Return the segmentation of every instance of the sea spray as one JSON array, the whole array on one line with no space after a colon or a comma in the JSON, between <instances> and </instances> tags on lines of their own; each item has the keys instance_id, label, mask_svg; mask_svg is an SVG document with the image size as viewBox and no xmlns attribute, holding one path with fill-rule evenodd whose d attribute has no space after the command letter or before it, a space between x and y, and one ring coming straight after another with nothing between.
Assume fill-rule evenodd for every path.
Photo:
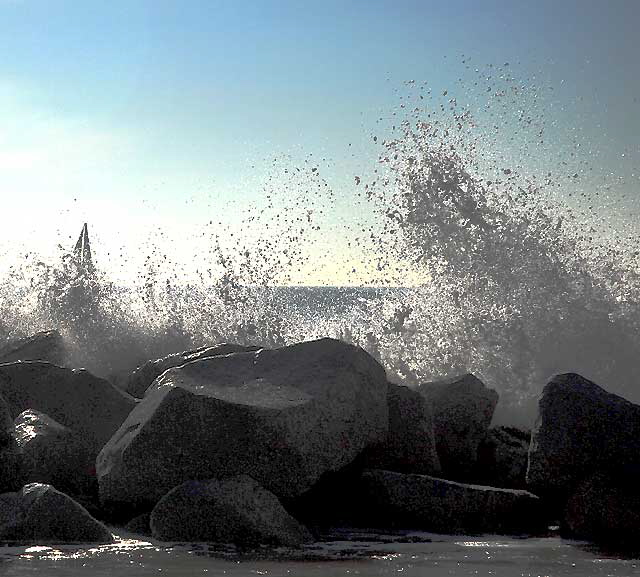
<instances>
[{"instance_id":1,"label":"sea spray","mask_svg":"<svg viewBox=\"0 0 640 577\"><path fill-rule=\"evenodd\" d=\"M538 392L552 372L576 371L636 401L635 376L639 371L640 331L638 253L637 240L620 228L608 229L599 224L604 186L593 174L596 160L579 152L588 146L549 107L549 91L539 82L514 78L507 66L479 68L452 90L438 92L427 84L410 82L402 88L399 107L381 121L371 143L380 150L379 161L365 174L354 175L352 195L366 200L368 213L355 217L349 232L364 264L373 271L369 287L333 287L335 280L327 275L323 287L281 286L301 282L313 256L312 246L323 233L323 214L335 205L329 162L323 167L309 155L302 163L285 158L275 159L264 189L264 204L247 208L240 232L225 230L221 221L211 220L204 230L208 246L196 275L184 276L185 262L173 262L159 245L147 244L148 258L135 280L126 285L109 280L98 260L91 273L79 266L68 246L52 264L32 255L0 281L0 337L12 338L55 326L63 332L70 352L70 362L117 380L146 359L205 344L228 341L272 347L323 336L339 337L362 346L384 364L391 380L411 384L470 370L501 392L500 420L530 424Z\"/></svg>"}]
</instances>

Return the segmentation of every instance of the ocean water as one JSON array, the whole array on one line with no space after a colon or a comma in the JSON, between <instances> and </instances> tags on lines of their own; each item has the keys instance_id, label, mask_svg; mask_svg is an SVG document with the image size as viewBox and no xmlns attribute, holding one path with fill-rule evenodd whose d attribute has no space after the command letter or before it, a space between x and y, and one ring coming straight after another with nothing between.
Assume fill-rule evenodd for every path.
<instances>
[{"instance_id":1,"label":"ocean water","mask_svg":"<svg viewBox=\"0 0 640 577\"><path fill-rule=\"evenodd\" d=\"M590 548L587 544L553 537L545 538L519 539L492 535L479 537L456 537L418 533L406 534L404 542L388 543L399 535L387 536L386 542L366 540L335 540L316 544L298 552L280 550L249 555L240 555L232 549L202 543L192 544L169 544L123 538L113 545L98 546L60 546L32 545L28 547L0 547L0 571L2 575L20 577L34 574L71 577L78 575L141 577L156 575L179 577L195 575L235 575L244 577L254 575L317 577L358 576L369 577L395 575L446 577L477 575L503 577L578 576L583 577L640 575L640 560L604 554Z\"/></svg>"}]
</instances>

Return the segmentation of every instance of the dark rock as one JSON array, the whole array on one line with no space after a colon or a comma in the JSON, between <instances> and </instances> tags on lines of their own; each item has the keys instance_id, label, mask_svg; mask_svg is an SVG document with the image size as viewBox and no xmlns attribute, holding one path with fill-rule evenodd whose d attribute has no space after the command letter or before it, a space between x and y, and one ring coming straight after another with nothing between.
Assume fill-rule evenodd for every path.
<instances>
[{"instance_id":1,"label":"dark rock","mask_svg":"<svg viewBox=\"0 0 640 577\"><path fill-rule=\"evenodd\" d=\"M419 385L417 389L426 398L432 409L434 417L434 428L437 451L442 469L442 477L459 480L468 480L473 478L473 473L477 466L478 450L481 442L485 439L498 399L497 392L488 388L471 373L456 377Z\"/></svg>"},{"instance_id":2,"label":"dark rock","mask_svg":"<svg viewBox=\"0 0 640 577\"><path fill-rule=\"evenodd\" d=\"M363 467L389 470L406 473L437 474L441 471L435 441L433 417L430 406L421 394L407 387L388 383L388 399L389 417L388 432L384 441L365 450L362 459Z\"/></svg>"},{"instance_id":3,"label":"dark rock","mask_svg":"<svg viewBox=\"0 0 640 577\"><path fill-rule=\"evenodd\" d=\"M155 383L100 454L97 463L101 499L116 506L147 508L154 505L167 491L187 480L219 478L243 474L251 476L279 497L294 497L306 491L327 471L338 470L352 461L367 446L379 440L386 432L388 422L386 377L383 368L361 349L330 338L282 348L201 359L167 371Z\"/></svg>"},{"instance_id":4,"label":"dark rock","mask_svg":"<svg viewBox=\"0 0 640 577\"><path fill-rule=\"evenodd\" d=\"M474 475L481 484L498 487L522 489L526 488L526 474L528 462L528 453L530 441L530 433L511 427L502 426L490 429L485 440L480 445L478 453L478 468Z\"/></svg>"},{"instance_id":5,"label":"dark rock","mask_svg":"<svg viewBox=\"0 0 640 577\"><path fill-rule=\"evenodd\" d=\"M136 369L129 378L124 388L128 393L137 398L142 398L148 388L156 378L160 376L165 370L179 366L192 361L215 356L220 356L235 353L257 351L260 347L238 345L238 344L225 343L209 347L202 347L197 349L169 355L153 361L149 361Z\"/></svg>"},{"instance_id":6,"label":"dark rock","mask_svg":"<svg viewBox=\"0 0 640 577\"><path fill-rule=\"evenodd\" d=\"M46 361L58 365L64 365L66 360L66 352L63 340L61 334L56 330L50 330L41 332L29 337L14 340L7 343L0 347L0 363L5 363L14 362L20 360L37 360Z\"/></svg>"},{"instance_id":7,"label":"dark rock","mask_svg":"<svg viewBox=\"0 0 640 577\"><path fill-rule=\"evenodd\" d=\"M95 483L95 449L87 446L83 438L78 436L67 427L58 423L45 414L31 410L22 412L15 420L14 436L23 457L23 476L25 484L35 482L49 484L64 492L72 494L89 493Z\"/></svg>"},{"instance_id":8,"label":"dark rock","mask_svg":"<svg viewBox=\"0 0 640 577\"><path fill-rule=\"evenodd\" d=\"M385 471L372 470L363 472L361 479L360 496L363 511L369 511L365 521L372 526L385 527L410 528L450 534L467 533L529 534L542 532L546 527L539 498L526 491L465 484L424 475L407 475Z\"/></svg>"},{"instance_id":9,"label":"dark rock","mask_svg":"<svg viewBox=\"0 0 640 577\"><path fill-rule=\"evenodd\" d=\"M95 519L80 505L68 496L45 484L33 483L24 486L21 490L15 493L7 493L0 495L0 540L7 541L28 542L39 541L65 543L75 542L84 543L94 542L101 543L113 542L113 536L106 527Z\"/></svg>"},{"instance_id":10,"label":"dark rock","mask_svg":"<svg viewBox=\"0 0 640 577\"><path fill-rule=\"evenodd\" d=\"M221 543L233 543L240 546L275 545L297 546L312 540L311 534L304 527L288 514L276 497L248 476L243 475L220 480L186 482L172 490L160 500L152 512L150 522L153 537L167 541L209 541Z\"/></svg>"},{"instance_id":11,"label":"dark rock","mask_svg":"<svg viewBox=\"0 0 640 577\"><path fill-rule=\"evenodd\" d=\"M2 396L0 396L0 493L17 490L24 484L23 478L22 455L13 434L13 422L8 405Z\"/></svg>"},{"instance_id":12,"label":"dark rock","mask_svg":"<svg viewBox=\"0 0 640 577\"><path fill-rule=\"evenodd\" d=\"M96 455L118 428L136 404L134 399L105 380L97 377L83 369L74 370L60 367L41 361L11 363L0 365L0 394L6 400L13 419L28 408L44 413L80 436Z\"/></svg>"},{"instance_id":13,"label":"dark rock","mask_svg":"<svg viewBox=\"0 0 640 577\"><path fill-rule=\"evenodd\" d=\"M126 524L125 529L129 532L149 537L153 536L152 535L150 524L151 513L144 513L135 517Z\"/></svg>"},{"instance_id":14,"label":"dark rock","mask_svg":"<svg viewBox=\"0 0 640 577\"><path fill-rule=\"evenodd\" d=\"M563 504L578 483L596 473L640 463L640 407L616 395L609 393L594 383L576 374L570 373L554 376L544 389L539 402L538 416L532 436L527 475L527 483L531 490L559 504Z\"/></svg>"},{"instance_id":15,"label":"dark rock","mask_svg":"<svg viewBox=\"0 0 640 577\"><path fill-rule=\"evenodd\" d=\"M602 544L609 544L619 547L637 547L637 534L640 527L640 471L638 467L624 467L609 471L596 473L579 483L569 498L565 509L563 529L570 537L589 540Z\"/></svg>"}]
</instances>

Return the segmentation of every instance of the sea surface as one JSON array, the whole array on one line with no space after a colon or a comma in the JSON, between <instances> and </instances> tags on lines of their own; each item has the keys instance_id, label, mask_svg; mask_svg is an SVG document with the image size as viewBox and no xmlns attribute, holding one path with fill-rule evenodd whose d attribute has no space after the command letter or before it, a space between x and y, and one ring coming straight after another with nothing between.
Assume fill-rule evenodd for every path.
<instances>
[{"instance_id":1,"label":"sea surface","mask_svg":"<svg viewBox=\"0 0 640 577\"><path fill-rule=\"evenodd\" d=\"M536 538L517 538L489 535L479 537L447 536L424 533L411 533L380 536L363 533L359 535L350 534L348 541L338 534L332 540L312 545L301 551L275 550L240 554L235 549L205 544L165 543L138 540L131 535L122 534L114 545L95 546L87 545L0 547L0 575L20 577L37 574L51 576L139 577L157 575L180 577L195 575L249 576L254 575L314 577L351 576L380 576L395 575L429 577L490 575L498 577L625 576L640 575L640 559L603 553L582 542L565 540L558 537Z\"/></svg>"}]
</instances>

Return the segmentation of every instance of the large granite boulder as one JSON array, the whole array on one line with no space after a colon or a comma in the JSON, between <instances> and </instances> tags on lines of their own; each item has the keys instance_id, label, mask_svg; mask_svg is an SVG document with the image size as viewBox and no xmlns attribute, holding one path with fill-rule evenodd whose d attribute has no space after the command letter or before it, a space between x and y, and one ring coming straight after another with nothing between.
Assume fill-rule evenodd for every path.
<instances>
[{"instance_id":1,"label":"large granite boulder","mask_svg":"<svg viewBox=\"0 0 640 577\"><path fill-rule=\"evenodd\" d=\"M275 495L262 487L250 477L242 475L221 480L189 481L173 489L159 501L152 512L150 522L153 537L166 541L205 541L236 544L242 546L273 545L298 546L313 540L308 530L287 513Z\"/></svg>"},{"instance_id":2,"label":"large granite boulder","mask_svg":"<svg viewBox=\"0 0 640 577\"><path fill-rule=\"evenodd\" d=\"M105 505L147 508L153 505L172 488L187 480L208 479L247 474L280 498L295 497L310 488L324 472L340 469L352 461L365 447L379 441L386 433L388 420L386 375L383 368L362 349L333 339L324 339L272 350L264 350L201 359L164 372L101 452L96 463L101 497Z\"/></svg>"},{"instance_id":3,"label":"large granite boulder","mask_svg":"<svg viewBox=\"0 0 640 577\"><path fill-rule=\"evenodd\" d=\"M366 515L366 522L372 526L385 527L410 528L450 534L467 533L530 534L542 532L546 527L539 498L526 491L465 484L424 475L408 475L387 471L369 470L362 473L360 484L361 509Z\"/></svg>"},{"instance_id":4,"label":"large granite boulder","mask_svg":"<svg viewBox=\"0 0 640 577\"><path fill-rule=\"evenodd\" d=\"M565 507L563 522L563 530L571 537L590 540L604 544L622 547L632 546L637 548L637 535L640 528L640 472L637 468L623 467L605 472L596 473L581 481L572 492Z\"/></svg>"},{"instance_id":5,"label":"large granite boulder","mask_svg":"<svg viewBox=\"0 0 640 577\"><path fill-rule=\"evenodd\" d=\"M539 400L538 417L532 434L527 475L527 483L532 491L562 504L579 482L595 473L615 468L640 464L640 407L614 394L610 393L576 373L555 375L545 387Z\"/></svg>"},{"instance_id":6,"label":"large granite boulder","mask_svg":"<svg viewBox=\"0 0 640 577\"><path fill-rule=\"evenodd\" d=\"M6 400L13 419L28 408L43 413L59 423L69 428L82 438L85 444L96 455L115 432L136 404L134 399L105 380L97 377L83 369L67 369L42 361L19 362L0 365L0 394Z\"/></svg>"},{"instance_id":7,"label":"large granite boulder","mask_svg":"<svg viewBox=\"0 0 640 577\"><path fill-rule=\"evenodd\" d=\"M478 466L474 476L481 484L498 487L522 489L526 488L526 475L528 463L528 454L531 436L529 432L518 429L514 427L499 426L489 430L486 438L480 445L478 453Z\"/></svg>"},{"instance_id":8,"label":"large granite boulder","mask_svg":"<svg viewBox=\"0 0 640 577\"><path fill-rule=\"evenodd\" d=\"M87 542L106 543L114 542L113 536L104 525L92 517L83 507L68 496L45 484L33 483L24 486L21 490L15 493L5 493L0 495L0 540L22 542L89 543Z\"/></svg>"},{"instance_id":9,"label":"large granite boulder","mask_svg":"<svg viewBox=\"0 0 640 577\"><path fill-rule=\"evenodd\" d=\"M430 406L421 394L405 386L388 383L388 397L387 395L389 412L388 432L383 441L365 450L362 456L362 463L364 467L408 473L425 474L438 474L441 470L435 442L433 417Z\"/></svg>"},{"instance_id":10,"label":"large granite boulder","mask_svg":"<svg viewBox=\"0 0 640 577\"><path fill-rule=\"evenodd\" d=\"M129 378L124 388L128 393L137 398L142 398L148 388L153 382L158 377L166 370L170 369L195 360L241 352L257 351L261 347L238 345L240 344L225 343L207 347L203 347L193 350L172 354L159 359L147 362L136 369Z\"/></svg>"},{"instance_id":11,"label":"large granite boulder","mask_svg":"<svg viewBox=\"0 0 640 577\"><path fill-rule=\"evenodd\" d=\"M85 444L83 438L79 437L70 429L52 419L47 415L31 409L23 412L15 419L14 436L22 455L23 479L26 484L35 482L49 484L66 493L77 494L86 494L92 491L95 480L95 452Z\"/></svg>"},{"instance_id":12,"label":"large granite boulder","mask_svg":"<svg viewBox=\"0 0 640 577\"><path fill-rule=\"evenodd\" d=\"M0 363L6 363L21 360L38 360L47 361L53 364L64 365L66 360L66 352L62 336L57 330L50 330L37 333L35 335L10 341L0 346Z\"/></svg>"},{"instance_id":13,"label":"large granite boulder","mask_svg":"<svg viewBox=\"0 0 640 577\"><path fill-rule=\"evenodd\" d=\"M472 374L465 375L419 385L417 389L427 400L433 410L436 447L442 469L442 476L452 479L461 480L472 480L478 457L478 450L481 443L485 438L498 400L498 392L488 388Z\"/></svg>"}]
</instances>

